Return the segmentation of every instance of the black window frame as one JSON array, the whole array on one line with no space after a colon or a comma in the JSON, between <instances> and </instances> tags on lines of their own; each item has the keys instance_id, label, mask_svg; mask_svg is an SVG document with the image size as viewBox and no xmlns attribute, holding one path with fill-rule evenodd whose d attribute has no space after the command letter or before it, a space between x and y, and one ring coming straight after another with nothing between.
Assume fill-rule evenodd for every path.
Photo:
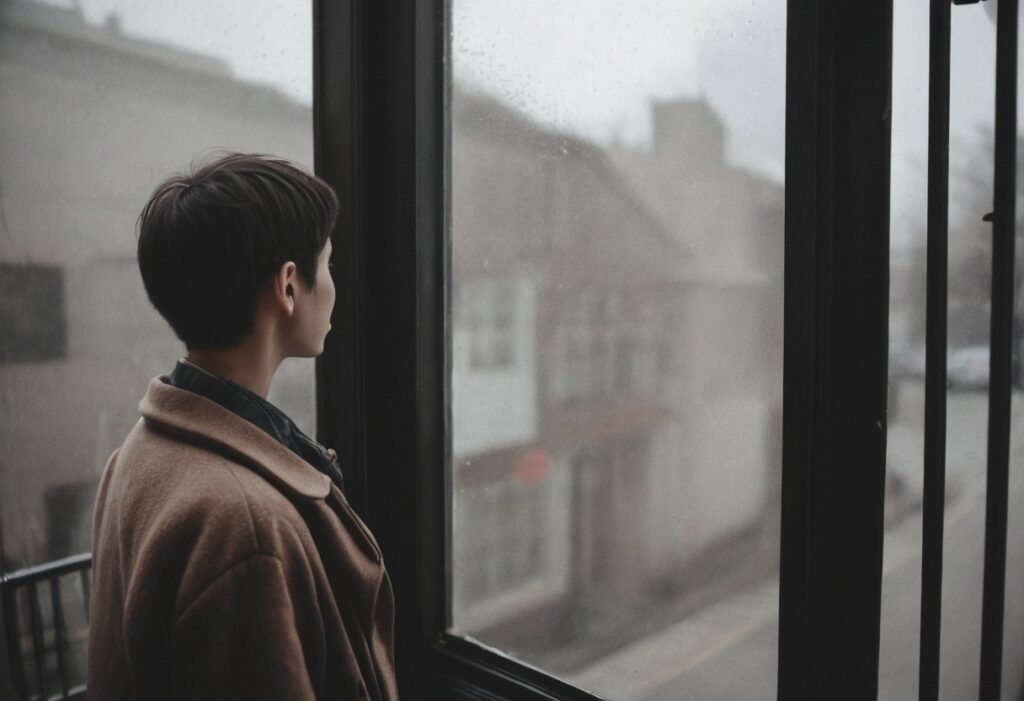
<instances>
[{"instance_id":1,"label":"black window frame","mask_svg":"<svg viewBox=\"0 0 1024 701\"><path fill-rule=\"evenodd\" d=\"M448 435L451 423L447 381L451 363L446 344L450 290L448 224L449 170L446 150L450 14L445 0L314 0L314 121L316 170L338 190L343 204L333 242L339 296L327 349L318 362L318 435L338 450L347 468L349 498L381 541L397 602L397 662L403 699L594 699L592 695L480 645L448 634L451 514ZM863 699L877 694L883 524L888 333L889 179L892 3L788 0L787 39L783 506L780 599L779 697L789 699Z\"/></svg>"}]
</instances>

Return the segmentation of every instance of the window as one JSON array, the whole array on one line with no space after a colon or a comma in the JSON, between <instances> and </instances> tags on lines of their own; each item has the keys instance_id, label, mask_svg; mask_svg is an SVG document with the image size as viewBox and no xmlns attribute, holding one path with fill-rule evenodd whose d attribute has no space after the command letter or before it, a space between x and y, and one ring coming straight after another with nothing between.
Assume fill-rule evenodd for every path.
<instances>
[{"instance_id":1,"label":"window","mask_svg":"<svg viewBox=\"0 0 1024 701\"><path fill-rule=\"evenodd\" d=\"M319 87L320 122L345 127L320 134L321 169L360 203L338 232L352 259L350 342L340 349L337 389L354 388L354 399L325 420L354 417L353 460L363 478L360 507L382 542L396 586L401 670L406 687L436 698L592 698L584 688L615 697L685 696L688 688L777 690L785 698L865 698L877 684L878 607L872 578L882 553L888 185L887 62L887 7L851 8L798 1L787 7L709 4L711 14L650 22L669 6L619 8L619 14L568 4L505 16L495 4L430 2L406 8L320 6L322 25L352 28L356 48L324 32L317 55L339 75L358 75L350 93ZM782 573L751 589L736 581L734 608L689 609L691 629L707 619L739 626L745 663L729 657L737 648L711 648L733 675L699 669L704 646L623 629L646 601L700 589L684 570L651 583L650 573L679 554L716 575L706 583L719 597L737 562L768 563ZM517 344L516 373L490 372L508 384L474 387L460 309L466 283L485 278L520 281L533 297L532 348ZM676 82L653 95L634 90L634 109L616 124L578 119L581 109L623 86L632 91L656 66L632 51L667 45L678 58L705 38L710 53L686 70L664 69ZM557 567L544 572L534 519L545 520L543 505L567 499L567 527L545 523L548 553L566 547L564 588ZM530 490L517 482L517 464L534 451L550 457L551 471ZM664 662L672 676L625 672L636 659ZM658 558L647 550L675 515L683 519ZM758 544L750 557L713 557L730 541ZM782 302L786 303L786 383L781 383ZM556 79L580 92L574 101L543 87ZM719 77L705 91L681 89L702 74ZM734 122L747 104L758 105L748 131ZM730 50L753 47L737 71ZM600 60L629 68L621 81ZM647 605L671 625L670 607ZM578 49L573 61L551 58ZM623 643L636 655L614 656Z\"/></svg>"},{"instance_id":2,"label":"window","mask_svg":"<svg viewBox=\"0 0 1024 701\"><path fill-rule=\"evenodd\" d=\"M59 360L65 357L67 352L67 327L65 307L63 270L49 266L0 263L0 326L5 330L0 345L0 364L23 362L35 362Z\"/></svg>"},{"instance_id":3,"label":"window","mask_svg":"<svg viewBox=\"0 0 1024 701\"><path fill-rule=\"evenodd\" d=\"M213 148L273 152L313 165L311 15L282 8L242 15L201 3L176 3L163 7L106 0L93 3L13 2L0 9L0 68L0 128L4 134L0 173L0 394L0 510L3 572L88 550L94 485L111 452L138 418L137 404L150 378L169 372L184 350L145 298L135 260L135 221L150 192L165 175L186 169L191 159ZM313 362L289 361L276 381L271 396L306 429L315 424Z\"/></svg>"},{"instance_id":4,"label":"window","mask_svg":"<svg viewBox=\"0 0 1024 701\"><path fill-rule=\"evenodd\" d=\"M3 572L80 550L96 478L112 448L134 420L145 382L174 363L180 347L139 295L133 259L133 219L157 179L209 145L273 151L317 167L345 202L335 235L338 301L326 353L315 363L284 366L270 397L337 450L349 472L347 494L379 539L396 589L399 674L404 694L433 699L749 698L852 699L905 696L916 675L912 658L887 654L917 635L902 596L917 587L916 572L890 558L914 552L914 438L916 301L888 305L913 293L914 252L899 249L903 139L923 128L899 116L908 87L899 70L908 3L723 2L616 5L430 0L408 3L314 1L311 13L278 8L242 15L224 3L194 6L9 2L0 9L0 123L5 137L0 165L0 397L0 566ZM967 269L949 303L959 362L969 371L985 336L984 243L960 240ZM1019 693L1020 617L1010 586L1002 682L1006 697ZM954 29L986 56L995 2L956 10ZM951 392L966 418L955 431L982 432L982 395L967 374ZM964 224L976 226L987 198L984 174L963 202ZM979 512L954 506L946 515L976 530ZM892 361L894 396L887 396L889 340L902 344ZM966 77L973 91L989 83L985 67ZM1019 546L1010 551L1010 577L1021 571ZM973 603L956 611L972 622L980 617ZM977 538L957 555L978 556ZM1010 533L1022 513L1014 501Z\"/></svg>"},{"instance_id":5,"label":"window","mask_svg":"<svg viewBox=\"0 0 1024 701\"><path fill-rule=\"evenodd\" d=\"M782 208L784 72L781 50L742 72L743 57L773 47L750 32L726 38L750 20L769 27L776 42L785 39L783 10L764 4L729 11L716 4L629 10L638 25L623 36L621 20L588 3L538 4L536 13L456 0L451 5L449 182L453 301L452 428L452 633L471 637L603 696L637 698L655 691L690 696L702 663L680 650L676 663L699 668L693 675L623 672L655 656L665 658L714 606L733 613L732 623L702 629L706 646L722 646L716 662L757 671L720 679L717 696L741 697L774 682L774 644L752 641L751 621L772 628L775 608L769 597L750 596L776 588L782 366L778 334L784 297L775 262L782 258L782 222L759 218L766 201ZM533 370L499 393L481 383L469 389L475 371L501 368L501 307L518 299L502 280L523 279L536 305L536 326L516 329L534 355L523 362ZM536 417L515 443L463 452L460 446L488 435L507 436L512 417ZM521 460L547 455L546 479L523 485ZM661 343L685 360L669 367L653 362ZM460 362L463 324L471 342L469 370ZM627 65L611 47L619 39L636 55ZM719 32L702 39L695 27L701 22ZM760 100L745 101L742 92L756 86ZM671 31L687 41L661 43Z\"/></svg>"},{"instance_id":6,"label":"window","mask_svg":"<svg viewBox=\"0 0 1024 701\"><path fill-rule=\"evenodd\" d=\"M24 0L0 6L0 149L0 490L0 575L89 551L96 483L111 453L139 418L137 405L152 377L170 372L184 349L146 299L135 258L137 216L159 179L188 168L190 160L213 148L277 153L313 166L311 13L282 6L244 13L216 3L50 2ZM85 681L85 602L89 598L85 580L74 576L40 588L43 605L31 608L24 588L19 612L36 611L42 622L48 691L59 688L57 659L67 662L69 686ZM270 397L308 431L316 424L313 361L288 361L275 379ZM47 600L67 596L63 639L56 633ZM0 663L0 698L12 693L6 653Z\"/></svg>"},{"instance_id":7,"label":"window","mask_svg":"<svg viewBox=\"0 0 1024 701\"><path fill-rule=\"evenodd\" d=\"M524 296L522 287L514 282L495 278L484 278L476 281L468 281L458 286L453 313L455 324L453 330L454 357L457 364L468 363L467 370L476 372L501 371L516 364L517 333L522 331L521 325L517 322ZM463 349L463 345L468 345L468 360Z\"/></svg>"},{"instance_id":8,"label":"window","mask_svg":"<svg viewBox=\"0 0 1024 701\"><path fill-rule=\"evenodd\" d=\"M948 188L947 311L947 383L943 423L944 476L939 644L934 650L938 674L926 673L922 698L934 693L950 699L978 698L980 682L978 643L981 638L985 559L990 321L992 293L992 229L980 216L992 210L996 70L996 5L983 3L950 8L949 146L948 173L942 173L929 152L929 106L938 89L928 81L929 44L940 41L941 31L930 35L927 8L899 0L894 5L894 30L889 394L886 499L879 697L897 699L919 695L921 661L933 653L922 641L922 579L924 561L926 405L926 373L928 245L930 178L944 180ZM1024 652L1021 618L1007 615L1004 634L1002 696L1013 699L1023 681L1017 661ZM1024 543L1011 535L1007 555L1007 611L1021 604L1019 581L1024 574ZM1018 481L1011 478L1008 494L1010 534L1019 534L1024 502ZM1022 454L1015 446L1010 453L1010 470L1018 476ZM1015 395L1011 422L1013 433L1020 424L1020 405ZM1015 345L1023 337L1019 320L1013 334ZM1018 275L1022 260L1019 246L1016 252ZM1024 181L1017 175L1018 194ZM1020 445L1016 434L1010 446Z\"/></svg>"}]
</instances>

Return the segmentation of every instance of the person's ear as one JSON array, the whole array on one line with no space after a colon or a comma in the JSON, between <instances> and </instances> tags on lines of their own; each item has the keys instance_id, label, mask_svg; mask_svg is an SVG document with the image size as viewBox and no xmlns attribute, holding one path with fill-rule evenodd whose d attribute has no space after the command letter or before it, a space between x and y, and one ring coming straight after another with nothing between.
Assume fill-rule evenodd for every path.
<instances>
[{"instance_id":1,"label":"person's ear","mask_svg":"<svg viewBox=\"0 0 1024 701\"><path fill-rule=\"evenodd\" d=\"M274 301L281 311L290 317L294 313L296 301L295 294L298 282L297 268L294 262L288 261L281 265L271 282Z\"/></svg>"}]
</instances>

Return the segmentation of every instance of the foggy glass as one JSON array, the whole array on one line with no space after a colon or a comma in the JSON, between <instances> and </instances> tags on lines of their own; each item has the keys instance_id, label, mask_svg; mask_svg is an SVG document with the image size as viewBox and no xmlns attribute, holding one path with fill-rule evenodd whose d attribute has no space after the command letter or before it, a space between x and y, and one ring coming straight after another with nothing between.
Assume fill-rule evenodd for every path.
<instances>
[{"instance_id":1,"label":"foggy glass","mask_svg":"<svg viewBox=\"0 0 1024 701\"><path fill-rule=\"evenodd\" d=\"M940 695L950 701L977 699L979 678L986 489L987 403L991 270L991 226L980 218L992 208L995 48L995 1L982 4L952 7L950 139L946 484L940 665ZM894 41L890 312L890 375L888 429L885 554L883 572L879 698L894 701L917 697L919 682L923 480L927 192L928 48L928 4L896 0L894 7ZM1010 524L1008 544L1003 697L1016 699L1024 682L1019 663L1024 656L1024 597L1020 595L1024 564L1024 543L1013 535L1024 532L1024 488L1019 478L1024 452L1020 431L1014 430L1011 445ZM1014 388L1012 426L1016 429L1023 419L1018 379ZM1018 295L1015 337L1020 343L1022 306Z\"/></svg>"},{"instance_id":2,"label":"foggy glass","mask_svg":"<svg viewBox=\"0 0 1024 701\"><path fill-rule=\"evenodd\" d=\"M1018 122L1016 189L1014 329L1013 334L1013 392L1011 401L1009 483L1006 576L1005 582L1002 697L1008 699L1024 696L1024 576L1024 477L1024 139ZM1024 75L1024 60L1019 55L1017 76ZM1018 91L1018 120L1021 113L1021 87ZM1018 22L1018 32L1024 32L1024 22Z\"/></svg>"},{"instance_id":3,"label":"foggy glass","mask_svg":"<svg viewBox=\"0 0 1024 701\"><path fill-rule=\"evenodd\" d=\"M169 373L185 349L148 302L137 268L135 223L141 208L158 182L210 149L271 152L312 166L311 35L309 8L280 22L268 12L248 9L234 22L208 23L218 10L201 3L146 4L92 0L64 4L12 0L0 4L0 135L0 205L0 503L3 572L89 550L92 506L97 480L109 456L139 418L137 406L151 377ZM281 367L269 397L307 431L314 425L313 361L292 360ZM281 66L303 66L289 84L269 85ZM261 52L266 76L253 82ZM230 63L226 57L236 53L249 64Z\"/></svg>"},{"instance_id":4,"label":"foggy glass","mask_svg":"<svg viewBox=\"0 0 1024 701\"><path fill-rule=\"evenodd\" d=\"M451 180L452 598L452 629L613 699L774 698L776 684L779 518L781 465L785 52L785 7L769 2L596 4L592 2L528 3L452 0Z\"/></svg>"}]
</instances>

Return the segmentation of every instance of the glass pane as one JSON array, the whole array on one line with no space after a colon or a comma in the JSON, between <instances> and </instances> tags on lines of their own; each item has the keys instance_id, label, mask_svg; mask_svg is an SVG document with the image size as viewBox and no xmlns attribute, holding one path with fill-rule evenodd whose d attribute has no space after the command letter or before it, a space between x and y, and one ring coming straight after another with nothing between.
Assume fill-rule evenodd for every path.
<instances>
[{"instance_id":1,"label":"glass pane","mask_svg":"<svg viewBox=\"0 0 1024 701\"><path fill-rule=\"evenodd\" d=\"M944 527L943 595L940 664L941 697L952 701L978 698L981 604L983 582L988 363L991 268L991 226L980 219L992 206L995 44L995 2L952 7L951 64L949 248L949 324L947 414L947 482ZM894 73L893 78L891 338L885 557L883 584L879 698L897 700L917 697L919 666L923 463L927 170L928 58L928 6L911 0L896 0L894 8ZM1017 698L1024 677L1019 673L1024 653L1024 602L1018 594L1024 570L1024 544L1015 539L1024 502L1018 468L1024 450L1016 431L1011 449L1011 524L1008 556L1004 698ZM1019 396L1015 393L1013 427L1020 424Z\"/></svg>"},{"instance_id":2,"label":"glass pane","mask_svg":"<svg viewBox=\"0 0 1024 701\"><path fill-rule=\"evenodd\" d=\"M452 629L612 699L769 698L775 697L781 438L785 56L785 5L768 2L638 3L610 6L577 0L557 3L453 0L452 13L451 189L453 458Z\"/></svg>"},{"instance_id":3,"label":"glass pane","mask_svg":"<svg viewBox=\"0 0 1024 701\"><path fill-rule=\"evenodd\" d=\"M1016 184L1017 192L1016 215L1015 264L1016 282L1013 363L1013 383L1009 477L1008 514L1008 543L1005 600L1002 699L1024 698L1024 540L1020 536L1024 531L1024 429L1024 336L1024 210L1024 142L1018 121ZM1018 86L1018 120L1024 112L1024 88ZM1018 56L1018 81L1024 74L1024 53ZM1024 18L1019 17L1018 28L1019 36L1024 34Z\"/></svg>"},{"instance_id":4,"label":"glass pane","mask_svg":"<svg viewBox=\"0 0 1024 701\"><path fill-rule=\"evenodd\" d=\"M258 10L205 2L145 3L116 0L45 3L20 1L0 3L0 132L3 136L0 164L0 397L0 512L4 571L89 550L91 510L96 481L108 457L138 418L137 405L150 378L170 371L183 349L146 299L135 261L135 221L152 188L167 174L186 169L193 158L212 148L275 153L312 165L311 72L311 19L308 4L262 6ZM314 420L313 361L292 361L280 371L270 398L308 430Z\"/></svg>"},{"instance_id":5,"label":"glass pane","mask_svg":"<svg viewBox=\"0 0 1024 701\"><path fill-rule=\"evenodd\" d=\"M921 126L928 124L928 5L907 0L895 0L893 20L893 70L890 231L891 235L889 392L885 511L885 530L879 674L879 698L893 701L917 698L920 640L922 524L921 519L924 401L924 385L928 131Z\"/></svg>"}]
</instances>

